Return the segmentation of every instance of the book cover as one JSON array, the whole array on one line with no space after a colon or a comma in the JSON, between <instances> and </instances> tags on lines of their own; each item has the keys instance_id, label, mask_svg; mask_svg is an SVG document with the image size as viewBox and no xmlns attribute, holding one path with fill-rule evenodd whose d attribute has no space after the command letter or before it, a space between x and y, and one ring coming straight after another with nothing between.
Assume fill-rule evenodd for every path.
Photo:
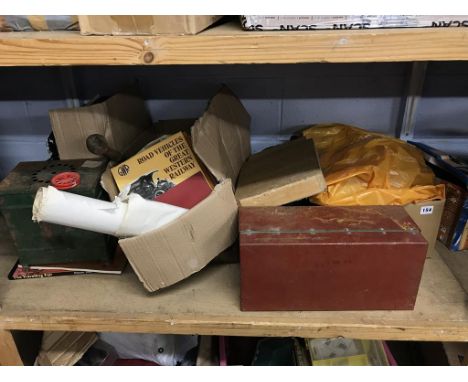
<instances>
[{"instance_id":1,"label":"book cover","mask_svg":"<svg viewBox=\"0 0 468 382\"><path fill-rule=\"evenodd\" d=\"M59 269L49 270L39 270L27 269L25 268L17 262L13 267L8 276L8 280L31 279L40 278L44 278L57 276L76 275L86 274L87 272L80 272L64 270Z\"/></svg>"},{"instance_id":2,"label":"book cover","mask_svg":"<svg viewBox=\"0 0 468 382\"><path fill-rule=\"evenodd\" d=\"M111 263L99 262L80 262L61 264L52 264L36 266L31 265L27 268L23 267L18 261L13 267L8 276L8 279L13 280L23 279L44 278L58 276L77 275L98 273L103 274L122 274L128 261L119 246Z\"/></svg>"},{"instance_id":3,"label":"book cover","mask_svg":"<svg viewBox=\"0 0 468 382\"><path fill-rule=\"evenodd\" d=\"M120 192L128 188L128 193L136 193L149 200L155 200L189 209L208 196L213 188L213 184L207 171L199 162L191 148L186 133L180 132L158 142L111 169L115 181Z\"/></svg>"},{"instance_id":4,"label":"book cover","mask_svg":"<svg viewBox=\"0 0 468 382\"><path fill-rule=\"evenodd\" d=\"M208 197L212 190L201 173L197 173L182 182L176 187L171 188L164 193L156 197L155 200L180 207L190 209L207 197Z\"/></svg>"},{"instance_id":5,"label":"book cover","mask_svg":"<svg viewBox=\"0 0 468 382\"><path fill-rule=\"evenodd\" d=\"M456 226L460 217L461 212L465 198L465 193L462 188L452 183L445 181L443 181L446 187L446 201L439 229L438 239L449 247L451 246Z\"/></svg>"},{"instance_id":6,"label":"book cover","mask_svg":"<svg viewBox=\"0 0 468 382\"><path fill-rule=\"evenodd\" d=\"M32 270L47 271L62 271L79 272L90 273L113 274L122 274L123 271L127 263L127 260L120 247L118 247L114 256L111 262L81 262L65 263L59 264L59 263L43 265L32 265L28 268Z\"/></svg>"}]
</instances>

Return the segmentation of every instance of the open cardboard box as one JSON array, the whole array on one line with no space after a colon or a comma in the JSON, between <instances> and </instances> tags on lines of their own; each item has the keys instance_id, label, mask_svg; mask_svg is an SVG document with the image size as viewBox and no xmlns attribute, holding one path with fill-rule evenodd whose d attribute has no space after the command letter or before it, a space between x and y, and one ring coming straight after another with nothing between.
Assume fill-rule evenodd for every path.
<instances>
[{"instance_id":1,"label":"open cardboard box","mask_svg":"<svg viewBox=\"0 0 468 382\"><path fill-rule=\"evenodd\" d=\"M435 246L438 232L445 203L445 199L441 200L437 200L414 203L408 204L404 206L405 209L408 214L418 226L421 231L421 233L428 243L427 257L429 257L433 251L431 251Z\"/></svg>"},{"instance_id":2,"label":"open cardboard box","mask_svg":"<svg viewBox=\"0 0 468 382\"><path fill-rule=\"evenodd\" d=\"M234 195L233 186L236 182L241 166L250 155L250 117L240 101L227 88L223 88L210 102L206 111L191 128L192 142L194 151L219 182L209 197L204 200L179 218L163 227L135 237L119 240L120 245L131 265L146 289L152 292L173 284L201 270L215 257L234 243L238 234L238 204ZM102 176L102 183L111 198L117 195L117 190L109 169Z\"/></svg>"},{"instance_id":3,"label":"open cardboard box","mask_svg":"<svg viewBox=\"0 0 468 382\"><path fill-rule=\"evenodd\" d=\"M118 93L104 101L77 108L69 108L50 110L49 115L59 154L60 160L85 159L96 159L101 158L87 150L86 140L89 135L100 134L104 136L111 148L120 152L125 152L129 147L138 145L138 138L151 133L151 119L145 105L145 101L140 97L131 93Z\"/></svg>"}]
</instances>

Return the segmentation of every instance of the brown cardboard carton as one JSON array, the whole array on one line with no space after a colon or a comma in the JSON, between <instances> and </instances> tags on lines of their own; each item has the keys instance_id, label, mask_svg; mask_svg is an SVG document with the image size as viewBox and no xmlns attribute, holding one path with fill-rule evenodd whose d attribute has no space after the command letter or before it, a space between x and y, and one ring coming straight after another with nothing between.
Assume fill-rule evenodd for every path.
<instances>
[{"instance_id":1,"label":"brown cardboard carton","mask_svg":"<svg viewBox=\"0 0 468 382\"><path fill-rule=\"evenodd\" d=\"M211 100L203 116L197 120L191 130L193 149L219 182L210 195L185 214L176 220L156 230L135 237L119 240L120 245L140 280L148 291L155 291L173 284L199 271L224 250L234 243L237 237L237 217L238 205L233 192L233 184L236 180L241 166L250 154L250 117L240 102L228 89L224 88ZM103 175L101 181L111 197L115 196L117 190L109 169Z\"/></svg>"},{"instance_id":2,"label":"brown cardboard carton","mask_svg":"<svg viewBox=\"0 0 468 382\"><path fill-rule=\"evenodd\" d=\"M167 16L145 15L134 16L126 15L121 16L99 15L91 16L78 16L80 26L81 34L86 35L146 35L169 34L195 34L203 30L221 18L223 16L205 15L175 15Z\"/></svg>"},{"instance_id":3,"label":"brown cardboard carton","mask_svg":"<svg viewBox=\"0 0 468 382\"><path fill-rule=\"evenodd\" d=\"M211 195L178 219L159 229L136 237L120 240L119 243L134 270L147 290L154 291L173 284L199 271L215 257L233 243L237 236L237 204L232 189L232 182L228 179L215 187Z\"/></svg>"},{"instance_id":4,"label":"brown cardboard carton","mask_svg":"<svg viewBox=\"0 0 468 382\"><path fill-rule=\"evenodd\" d=\"M215 177L219 180L229 178L235 185L241 168L244 163L251 154L250 137L250 117L240 101L227 88L223 88L212 100L203 116L196 121L192 129L192 142L195 152Z\"/></svg>"},{"instance_id":5,"label":"brown cardboard carton","mask_svg":"<svg viewBox=\"0 0 468 382\"><path fill-rule=\"evenodd\" d=\"M236 196L241 206L278 206L290 203L320 193L326 189L326 183L320 167L313 140L308 140L304 138L299 138L264 150L251 156L242 167L236 190Z\"/></svg>"},{"instance_id":6,"label":"brown cardboard carton","mask_svg":"<svg viewBox=\"0 0 468 382\"><path fill-rule=\"evenodd\" d=\"M87 150L86 143L87 137L92 134L102 134L111 148L120 152L125 152L144 131L151 128L151 120L143 99L131 94L122 93L113 96L103 102L84 107L50 110L49 113L60 159L64 160L75 159L95 159L99 157Z\"/></svg>"},{"instance_id":7,"label":"brown cardboard carton","mask_svg":"<svg viewBox=\"0 0 468 382\"><path fill-rule=\"evenodd\" d=\"M404 205L406 211L421 230L421 233L428 243L428 249L434 248L436 241L443 211L445 202L445 200L436 200L432 201L422 202ZM428 256L432 251L428 250L427 252Z\"/></svg>"}]
</instances>

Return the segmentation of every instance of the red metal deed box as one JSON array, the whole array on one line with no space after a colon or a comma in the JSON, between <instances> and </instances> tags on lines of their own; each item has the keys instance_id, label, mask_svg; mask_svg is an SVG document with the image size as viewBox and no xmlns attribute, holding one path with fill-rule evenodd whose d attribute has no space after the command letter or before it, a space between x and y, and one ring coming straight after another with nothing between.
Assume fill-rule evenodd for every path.
<instances>
[{"instance_id":1,"label":"red metal deed box","mask_svg":"<svg viewBox=\"0 0 468 382\"><path fill-rule=\"evenodd\" d=\"M309 207L240 207L241 310L248 311L296 310L410 310L414 308L427 250L427 244L417 226L401 206Z\"/></svg>"}]
</instances>

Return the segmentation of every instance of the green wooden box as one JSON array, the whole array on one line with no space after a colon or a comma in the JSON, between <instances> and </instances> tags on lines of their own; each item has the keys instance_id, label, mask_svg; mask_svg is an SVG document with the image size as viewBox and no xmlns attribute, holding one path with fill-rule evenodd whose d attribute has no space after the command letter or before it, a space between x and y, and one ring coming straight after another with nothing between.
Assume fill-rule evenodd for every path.
<instances>
[{"instance_id":1,"label":"green wooden box","mask_svg":"<svg viewBox=\"0 0 468 382\"><path fill-rule=\"evenodd\" d=\"M66 171L74 171L80 173L80 185L66 191L94 198L105 199L105 194L100 185L100 177L106 166L106 162L91 160L68 160L66 161L26 162L20 162L0 184L0 210L4 217L13 241L17 249L20 263L24 266L71 262L90 261L109 261L116 248L116 238L94 232L42 222L36 223L32 221L32 208L36 192L41 187L47 187L53 175Z\"/></svg>"}]
</instances>

